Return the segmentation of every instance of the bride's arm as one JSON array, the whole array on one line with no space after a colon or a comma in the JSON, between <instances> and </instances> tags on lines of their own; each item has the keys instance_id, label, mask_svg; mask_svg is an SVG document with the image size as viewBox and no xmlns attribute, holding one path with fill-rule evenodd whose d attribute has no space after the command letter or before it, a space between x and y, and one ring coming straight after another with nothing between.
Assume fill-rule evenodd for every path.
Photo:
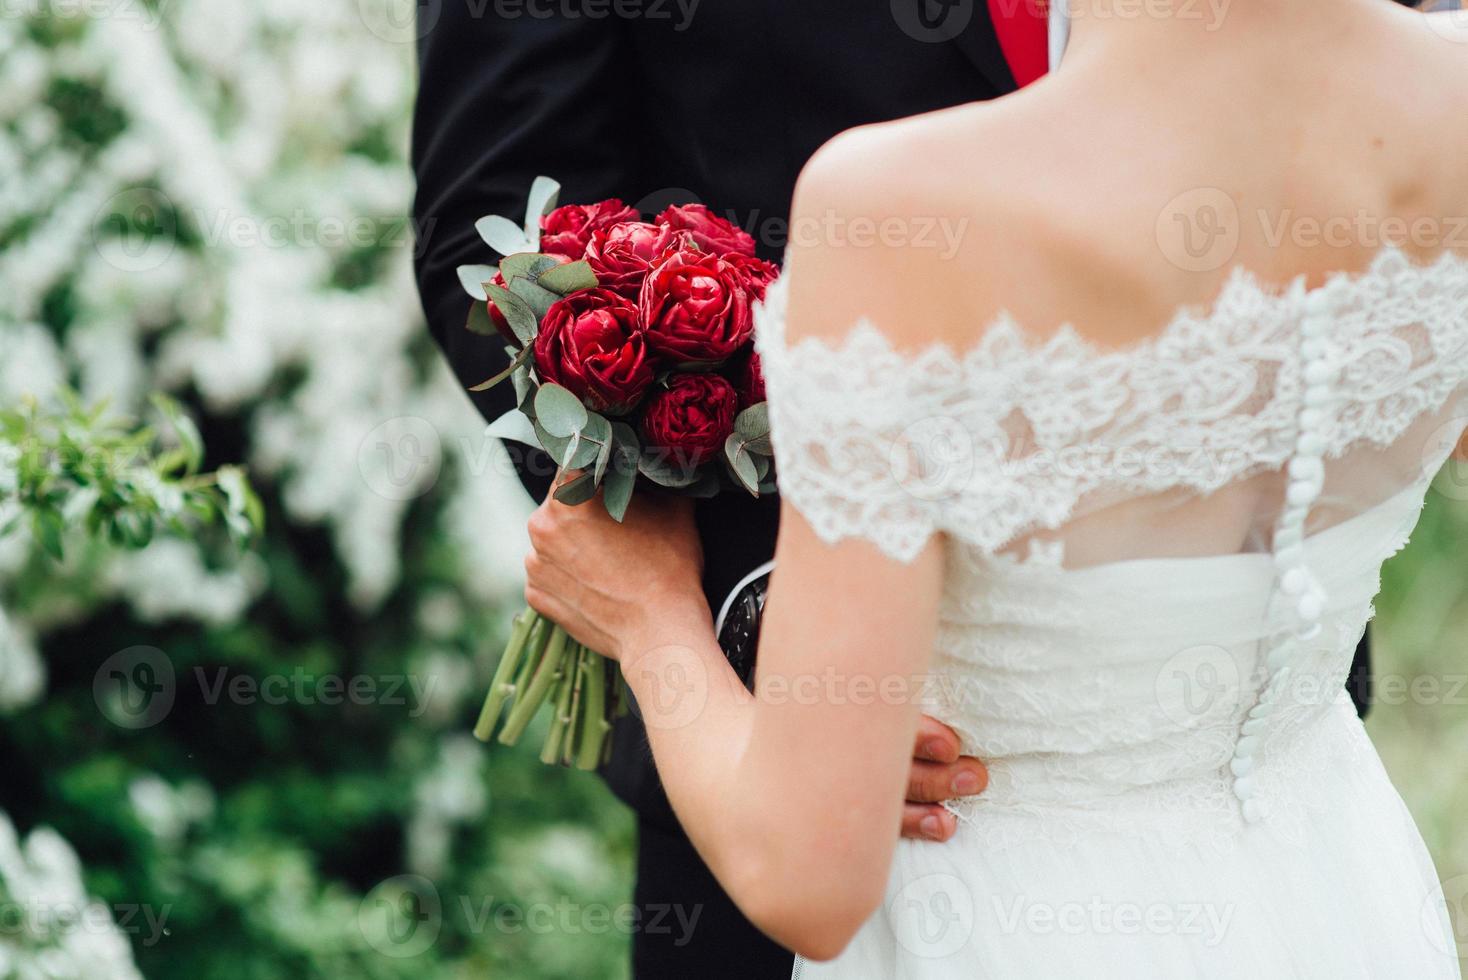
<instances>
[{"instance_id":1,"label":"bride's arm","mask_svg":"<svg viewBox=\"0 0 1468 980\"><path fill-rule=\"evenodd\" d=\"M639 703L663 785L686 831L722 885L750 919L775 940L813 959L833 957L881 902L896 840L928 653L933 644L941 571L941 546L931 542L913 564L900 564L862 541L825 545L795 509L786 505L759 652L756 697L749 697L720 652L687 555L691 524L681 501L636 501L625 525L614 525L599 508L546 504L532 520L527 599L582 641L617 658Z\"/></svg>"},{"instance_id":2,"label":"bride's arm","mask_svg":"<svg viewBox=\"0 0 1468 980\"><path fill-rule=\"evenodd\" d=\"M597 508L546 504L532 521L527 600L587 645L617 658L641 708L662 782L686 831L720 882L753 923L781 943L812 958L829 958L839 952L881 902L895 848L923 691L919 690L935 634L943 545L934 537L911 563L902 564L859 536L828 545L787 497L782 507L775 571L761 630L755 699L748 696L720 652L697 581L700 569L679 556L697 549L686 502L637 499L626 523L618 527ZM846 136L822 151L804 173L796 196L787 274L790 283L788 339L843 336L863 314L902 330L932 329L936 312L951 305L951 291L930 296L935 254L858 231L919 210L892 188L877 194L870 214L851 202L873 199L872 156L861 137ZM899 419L873 418L866 421L882 430ZM795 229L840 229L814 238Z\"/></svg>"}]
</instances>

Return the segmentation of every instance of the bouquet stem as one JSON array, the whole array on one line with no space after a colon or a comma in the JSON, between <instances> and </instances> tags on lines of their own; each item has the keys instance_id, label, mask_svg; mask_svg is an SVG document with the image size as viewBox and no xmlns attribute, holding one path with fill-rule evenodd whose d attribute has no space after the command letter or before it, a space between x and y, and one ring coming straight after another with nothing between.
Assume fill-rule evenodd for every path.
<instances>
[{"instance_id":1,"label":"bouquet stem","mask_svg":"<svg viewBox=\"0 0 1468 980\"><path fill-rule=\"evenodd\" d=\"M527 609L513 619L511 632L474 730L475 737L487 742L492 738L505 745L516 745L541 707L550 704L551 722L540 755L542 762L592 770L610 758L612 721L628 710L621 677L608 669L606 659L571 639L559 626Z\"/></svg>"}]
</instances>

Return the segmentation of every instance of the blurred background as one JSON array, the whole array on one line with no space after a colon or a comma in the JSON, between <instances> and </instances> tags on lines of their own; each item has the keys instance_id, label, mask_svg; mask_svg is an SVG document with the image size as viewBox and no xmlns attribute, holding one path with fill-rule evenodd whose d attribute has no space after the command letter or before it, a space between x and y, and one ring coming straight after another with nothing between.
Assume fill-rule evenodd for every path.
<instances>
[{"instance_id":1,"label":"blurred background","mask_svg":"<svg viewBox=\"0 0 1468 980\"><path fill-rule=\"evenodd\" d=\"M54 403L65 386L126 416L152 422L149 393L168 392L187 406L209 449L204 468L242 462L265 504L266 532L244 555L205 536L161 537L134 551L101 549L70 528L58 561L24 522L0 537L0 978L605 978L625 976L633 821L594 777L541 767L530 736L519 750L486 750L467 734L518 596L527 506L498 449L428 341L410 272L415 236L405 217L413 190L406 155L414 81L415 5L411 0L0 0L0 408ZM1468 470L1442 475L1412 545L1390 565L1377 628L1378 701L1369 726L1435 857L1468 954L1468 574Z\"/></svg>"}]
</instances>

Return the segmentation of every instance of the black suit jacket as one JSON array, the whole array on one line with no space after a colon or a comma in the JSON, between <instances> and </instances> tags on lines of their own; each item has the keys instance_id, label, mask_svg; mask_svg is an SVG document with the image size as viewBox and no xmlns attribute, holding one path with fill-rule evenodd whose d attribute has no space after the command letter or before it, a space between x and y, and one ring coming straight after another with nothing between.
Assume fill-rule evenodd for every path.
<instances>
[{"instance_id":1,"label":"black suit jacket","mask_svg":"<svg viewBox=\"0 0 1468 980\"><path fill-rule=\"evenodd\" d=\"M801 167L822 143L847 128L995 97L1015 88L984 6L976 0L700 0L689 17L675 0L426 0L420 8L420 88L413 140L413 161L417 176L418 280L430 329L466 387L484 380L504 366L502 345L464 329L469 303L454 274L457 265L495 261L472 225L486 213L520 216L532 178L543 173L563 183L562 202L587 203L615 195L652 213L667 203L699 200L750 230L766 258L778 259L785 242L790 198ZM698 505L706 562L704 589L714 609L741 577L774 554L778 502L730 493ZM647 752L645 735L633 719L618 729L615 762L605 774L614 791L649 820L677 827ZM473 397L487 419L511 408L509 385ZM552 467L532 458L522 474L533 495L543 499Z\"/></svg>"}]
</instances>

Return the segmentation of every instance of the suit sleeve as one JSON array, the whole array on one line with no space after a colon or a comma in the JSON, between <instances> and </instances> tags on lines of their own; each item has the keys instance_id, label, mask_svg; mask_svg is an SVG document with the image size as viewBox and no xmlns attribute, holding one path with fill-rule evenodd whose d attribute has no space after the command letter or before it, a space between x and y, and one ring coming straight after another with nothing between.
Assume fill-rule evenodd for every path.
<instances>
[{"instance_id":1,"label":"suit sleeve","mask_svg":"<svg viewBox=\"0 0 1468 980\"><path fill-rule=\"evenodd\" d=\"M464 387L480 383L506 366L503 343L464 329L471 302L458 282L456 266L473 263L492 264L497 258L472 227L483 214L502 214L518 221L523 217L528 190L536 175L548 175L563 183L562 202L588 202L627 193L637 174L635 65L630 64L626 24L614 17L567 16L557 4L512 6L519 16L496 14L496 5L463 0L419 6L435 19L420 23L419 60L420 83L412 140L412 158L418 186L414 207L416 235L415 271L428 327ZM548 459L516 456L523 482L538 500L550 482ZM482 415L492 419L514 406L512 388L507 384L471 396Z\"/></svg>"}]
</instances>

